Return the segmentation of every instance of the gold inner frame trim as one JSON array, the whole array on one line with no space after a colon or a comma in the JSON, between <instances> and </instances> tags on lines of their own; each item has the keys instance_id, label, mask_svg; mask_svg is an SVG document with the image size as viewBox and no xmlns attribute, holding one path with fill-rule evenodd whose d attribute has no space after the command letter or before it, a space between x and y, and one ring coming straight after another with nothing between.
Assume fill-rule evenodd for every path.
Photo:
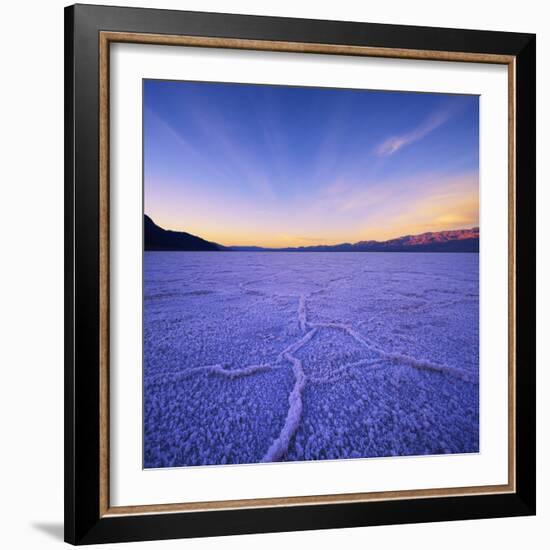
<instances>
[{"instance_id":1,"label":"gold inner frame trim","mask_svg":"<svg viewBox=\"0 0 550 550\"><path fill-rule=\"evenodd\" d=\"M101 31L99 35L99 148L100 155L99 178L99 224L100 338L99 342L100 360L100 415L99 420L100 436L99 509L100 517L270 507L314 505L458 496L512 493L516 492L516 425L516 392L515 291L516 283L515 204L516 188L515 147L516 125L515 93L516 83L515 56L490 54L324 44L158 34L113 32ZM128 43L281 52L305 53L424 60L484 63L507 65L508 73L508 324L508 484L497 485L322 495L183 503L157 504L110 507L109 436L109 272L110 268L109 235L109 121L110 43Z\"/></svg>"}]
</instances>

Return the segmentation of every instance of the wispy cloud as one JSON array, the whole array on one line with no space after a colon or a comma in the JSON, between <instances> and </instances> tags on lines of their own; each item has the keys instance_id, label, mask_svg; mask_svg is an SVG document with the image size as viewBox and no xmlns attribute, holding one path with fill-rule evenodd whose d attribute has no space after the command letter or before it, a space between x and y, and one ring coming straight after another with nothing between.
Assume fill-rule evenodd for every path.
<instances>
[{"instance_id":1,"label":"wispy cloud","mask_svg":"<svg viewBox=\"0 0 550 550\"><path fill-rule=\"evenodd\" d=\"M215 176L218 181L233 182L237 185L246 184L251 191L266 200L274 200L275 193L269 177L266 173L261 160L257 158L246 148L233 141L231 125L226 116L215 109L198 109L188 112L188 119L193 125L195 133L187 132L191 136L195 136L195 140L185 137L185 129L174 127L172 122L149 107L146 107L146 116L179 147L181 156L177 156L181 166L187 163L187 170L194 166L204 179ZM204 146L205 141L209 141L209 147Z\"/></svg>"},{"instance_id":2,"label":"wispy cloud","mask_svg":"<svg viewBox=\"0 0 550 550\"><path fill-rule=\"evenodd\" d=\"M377 155L382 156L388 156L411 144L420 140L435 130L446 122L451 117L452 110L435 112L431 115L418 126L410 132L399 135L389 137L376 148Z\"/></svg>"},{"instance_id":3,"label":"wispy cloud","mask_svg":"<svg viewBox=\"0 0 550 550\"><path fill-rule=\"evenodd\" d=\"M151 81L146 85L144 138L145 152L145 201L147 210L162 227L186 231L226 245L294 246L321 243L331 244L396 237L400 235L478 223L478 98L472 97L320 89ZM411 116L394 116L397 108ZM398 153L409 145L411 154ZM437 154L432 142L437 137Z\"/></svg>"}]
</instances>

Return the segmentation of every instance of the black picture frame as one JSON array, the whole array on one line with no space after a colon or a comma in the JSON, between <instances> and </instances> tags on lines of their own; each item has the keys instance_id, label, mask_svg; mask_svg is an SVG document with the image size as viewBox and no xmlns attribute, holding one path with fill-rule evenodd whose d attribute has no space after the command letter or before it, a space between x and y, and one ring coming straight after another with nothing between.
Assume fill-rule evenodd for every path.
<instances>
[{"instance_id":1,"label":"black picture frame","mask_svg":"<svg viewBox=\"0 0 550 550\"><path fill-rule=\"evenodd\" d=\"M529 34L360 23L84 5L76 5L65 8L65 541L74 544L83 544L346 527L534 515L536 507L535 458L535 176L535 41L535 35ZM196 36L312 44L327 44L396 49L506 55L515 57L516 84L515 89L515 228L516 256L515 314L516 368L514 417L516 434L514 493L387 500L378 501L145 514L107 515L100 514L100 346L100 207L99 40L101 31Z\"/></svg>"}]
</instances>

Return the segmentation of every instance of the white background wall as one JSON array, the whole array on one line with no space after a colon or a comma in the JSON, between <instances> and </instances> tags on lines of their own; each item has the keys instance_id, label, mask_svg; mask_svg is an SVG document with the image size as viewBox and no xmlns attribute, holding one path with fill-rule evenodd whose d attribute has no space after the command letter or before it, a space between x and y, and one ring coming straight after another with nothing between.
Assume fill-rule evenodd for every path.
<instances>
[{"instance_id":1,"label":"white background wall","mask_svg":"<svg viewBox=\"0 0 550 550\"><path fill-rule=\"evenodd\" d=\"M0 465L0 545L5 548L48 548L62 545L63 495L63 292L63 9L65 1L4 2L2 9L0 103L0 330ZM544 238L550 237L550 193L548 189L550 134L550 79L550 18L541 0L486 2L463 0L457 2L393 0L389 2L310 2L294 0L259 2L251 0L111 1L102 0L108 4L359 21L528 32L537 33L538 61L538 363L538 517L246 536L196 540L140 543L143 548L238 549L296 547L384 548L461 549L489 545L503 550L521 548L541 549L550 547L550 457L549 400L545 399L550 380L544 368L550 366L549 331L550 290L550 248Z\"/></svg>"}]
</instances>

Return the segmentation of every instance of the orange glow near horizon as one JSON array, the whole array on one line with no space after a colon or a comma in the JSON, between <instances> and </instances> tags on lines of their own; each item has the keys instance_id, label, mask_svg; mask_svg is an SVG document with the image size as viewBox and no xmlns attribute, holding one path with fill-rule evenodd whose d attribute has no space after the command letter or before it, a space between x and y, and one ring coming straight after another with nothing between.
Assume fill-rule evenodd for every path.
<instances>
[{"instance_id":1,"label":"orange glow near horizon","mask_svg":"<svg viewBox=\"0 0 550 550\"><path fill-rule=\"evenodd\" d=\"M323 88L146 80L144 86L144 210L161 228L184 231L226 246L292 247L388 239L431 231L469 228L479 225L479 100L478 96Z\"/></svg>"},{"instance_id":2,"label":"orange glow near horizon","mask_svg":"<svg viewBox=\"0 0 550 550\"><path fill-rule=\"evenodd\" d=\"M469 174L450 180L437 180L434 176L426 192L406 202L401 201L401 185L381 186L379 193L371 189L367 194L360 188L339 185L322 189L316 198L288 205L282 217L273 218L270 214L269 207L252 209L247 204L242 207L227 200L219 201L212 197L204 196L198 200L196 195L193 207L186 208L184 199L175 202L168 208L155 207L154 203L148 204L146 213L161 227L177 231L184 231L226 246L257 246L275 248L307 246L326 244L331 245L347 242L352 243L365 240L375 240L382 241L407 235L458 229L466 229L479 226L479 206L477 174ZM409 181L402 184L409 186L414 183Z\"/></svg>"}]
</instances>

